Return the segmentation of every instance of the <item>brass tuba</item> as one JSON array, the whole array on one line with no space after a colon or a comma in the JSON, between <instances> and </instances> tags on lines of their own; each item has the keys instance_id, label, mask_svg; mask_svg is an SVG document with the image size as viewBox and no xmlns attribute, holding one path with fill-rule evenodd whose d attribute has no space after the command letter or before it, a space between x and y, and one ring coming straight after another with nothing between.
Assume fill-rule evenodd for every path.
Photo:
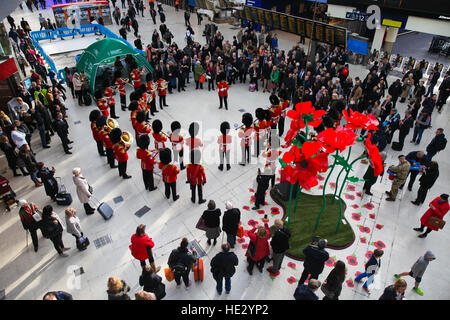
<instances>
[{"instance_id":1,"label":"brass tuba","mask_svg":"<svg viewBox=\"0 0 450 320\"><path fill-rule=\"evenodd\" d=\"M130 148L131 145L134 141L134 139L132 135L127 131L123 131L121 137L121 141L125 146L126 148Z\"/></svg>"},{"instance_id":2,"label":"brass tuba","mask_svg":"<svg viewBox=\"0 0 450 320\"><path fill-rule=\"evenodd\" d=\"M168 88L168 82L165 80L164 79L161 83L161 90L164 90Z\"/></svg>"},{"instance_id":3,"label":"brass tuba","mask_svg":"<svg viewBox=\"0 0 450 320\"><path fill-rule=\"evenodd\" d=\"M107 132L111 132L112 129L119 128L119 124L118 121L113 118L108 118L106 122L106 126L105 129Z\"/></svg>"}]
</instances>

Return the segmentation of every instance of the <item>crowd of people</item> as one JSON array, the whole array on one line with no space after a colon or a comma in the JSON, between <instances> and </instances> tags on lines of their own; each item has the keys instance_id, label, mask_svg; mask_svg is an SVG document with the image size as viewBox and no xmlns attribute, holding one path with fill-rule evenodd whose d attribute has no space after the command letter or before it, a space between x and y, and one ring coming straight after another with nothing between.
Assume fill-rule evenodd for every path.
<instances>
[{"instance_id":1,"label":"crowd of people","mask_svg":"<svg viewBox=\"0 0 450 320\"><path fill-rule=\"evenodd\" d=\"M268 32L256 32L252 24L240 30L231 42L212 26L205 28L206 45L195 41L188 14L184 14L187 30L183 49L172 41L173 35L165 24L164 10L158 6L160 21L159 32L155 28L151 43L145 47L146 58L155 71L145 74L131 56L119 57L113 67L104 71L101 84L94 94L97 109L90 113L91 130L100 156L105 156L111 168L118 168L119 176L125 179L132 178L126 172L130 145L112 119L117 119L114 95L119 92L121 111L128 110L138 146L136 156L140 160L145 190L152 191L156 189L153 176L155 167L160 169L167 199L172 195L173 202L179 198L176 189L177 175L186 168L187 181L192 191L191 202L205 203L202 190L207 178L201 162L202 141L198 137L199 126L197 122L190 123L188 139L180 135L181 126L178 121L171 122L171 135L164 135L162 122L158 119L148 122L149 116L157 114L156 100L158 94L160 110L167 106L166 96L176 90L184 91L191 78L195 81L195 90L201 90L208 82L208 91L218 91L220 109L228 109L227 97L230 86L248 83L250 91L269 92L270 108L257 108L255 115L244 113L238 135L242 149L242 166L250 162L250 146L254 140L254 156L267 158L263 171L257 171L254 211L265 204L264 195L271 181L274 187L277 159L283 150L280 141L284 134L284 124L287 110L299 102L311 101L315 108L325 110L322 123L310 136L340 124L342 112L346 109L374 115L379 121L378 131L361 131L361 138L371 138L386 160L386 146L392 143L392 150L401 151L407 136L414 126L412 142L419 146L424 130L431 127L431 117L435 109L440 112L450 92L450 71L446 74L435 95L434 90L440 75L435 67L427 90L421 76L424 66L419 64L389 86L386 80L391 68L387 58L373 65L364 79L350 76L347 53L342 48L323 45L318 46L316 63L309 62L300 42L286 52L278 47L277 34ZM55 169L35 160L31 144L32 133L38 130L43 148L47 148L55 132L60 137L65 153L71 154L65 102L66 90L48 70L29 39L29 27L24 23L16 32L18 46L31 66L31 88L20 87L17 106L7 114L2 111L0 145L15 176L20 175L17 170L30 177L37 187L44 185L46 194L53 200L58 192L58 184L54 178ZM221 252L211 259L211 274L216 281L218 294L222 293L224 279L226 293L230 293L231 283L239 258L233 251L240 228L240 211L229 201L220 226L221 211L211 199L202 215L208 245L216 245L221 232L225 232L228 238L221 246ZM408 191L412 191L416 177L421 173L419 190L414 205L422 204L439 175L439 165L432 158L447 147L444 129L438 128L435 136L426 149L399 156L399 165L388 167L387 174L394 176L386 201L395 201L398 193L410 176ZM37 228L52 241L59 256L68 257L62 239L64 229L75 237L77 248L86 250L86 240L74 208L66 208L66 224L62 222L51 206L45 206L41 212L37 205L20 199L20 215L23 227L31 234L35 252L38 248ZM318 300L315 290L322 289L326 299L338 299L345 279L345 262L338 261L322 285L318 279L329 256L326 239L315 239L304 249L304 269L293 297L300 300ZM266 270L272 275L277 275L289 246L290 232L279 219L275 221L272 235L267 220L263 225L257 225L247 232L250 242L245 254L248 263L247 270L251 276L255 264L261 273L266 261L273 261L273 265ZM165 286L153 258L154 241L145 233L145 225L139 225L131 240L132 256L141 262L142 270L139 281L144 290L135 294L135 299L152 300L165 298ZM168 264L177 285L183 280L187 290L191 287L189 275L198 258L187 238L183 238L179 247L170 254ZM407 272L396 275L397 281L385 290L380 299L402 300L407 284L401 277L409 274L416 279L415 292L423 294L418 285L429 261L435 259L434 253L428 252ZM115 22L121 25L120 34L124 39L132 26L138 50L144 48L138 32L137 14L144 14L142 0L127 3L128 10L122 13L113 0ZM421 239L438 228L432 218L442 219L449 209L448 195L444 193L433 200L420 222ZM67 86L80 105L87 104L88 78L84 71L66 68L64 73ZM218 170L231 169L229 155L232 138L229 122L223 121L217 141L221 161ZM77 167L73 171L78 197L88 215L95 211L89 204L93 191ZM129 300L130 287L117 277L109 277L107 296L112 300ZM380 266L381 250L376 250L356 281L369 277L363 288L366 292ZM371 196L371 186L376 182L371 162L365 175L364 192ZM43 299L72 299L70 294L60 291L47 293ZM404 103L409 102L403 119L396 103ZM149 10L155 26L157 12L151 0ZM125 87L128 82L134 87L127 104ZM185 167L183 157L184 145L188 148L189 164ZM393 136L399 130L399 142L393 142ZM156 148L149 150L151 135ZM122 10L127 8L122 0Z\"/></svg>"}]
</instances>

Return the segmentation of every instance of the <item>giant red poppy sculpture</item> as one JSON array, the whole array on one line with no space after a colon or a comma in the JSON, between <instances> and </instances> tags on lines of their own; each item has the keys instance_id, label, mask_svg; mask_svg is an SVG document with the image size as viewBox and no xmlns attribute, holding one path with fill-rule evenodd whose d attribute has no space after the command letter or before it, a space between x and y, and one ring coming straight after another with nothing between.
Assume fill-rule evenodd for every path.
<instances>
[{"instance_id":1,"label":"giant red poppy sculpture","mask_svg":"<svg viewBox=\"0 0 450 320\"><path fill-rule=\"evenodd\" d=\"M378 147L371 142L371 133L369 133L367 138L365 141L365 145L368 155L369 159L371 160L371 164L373 168L375 177L379 176L383 171L383 161L380 154Z\"/></svg>"},{"instance_id":2,"label":"giant red poppy sculpture","mask_svg":"<svg viewBox=\"0 0 450 320\"><path fill-rule=\"evenodd\" d=\"M351 129L354 130L358 129L373 130L378 130L379 121L376 118L376 117L371 114L365 115L357 111L355 112L351 109L347 110L343 110L343 113L344 117L347 122L346 127Z\"/></svg>"},{"instance_id":3,"label":"giant red poppy sculpture","mask_svg":"<svg viewBox=\"0 0 450 320\"><path fill-rule=\"evenodd\" d=\"M357 141L358 135L352 130L348 128L344 127L337 127L336 129L332 128L329 128L321 132L317 136L317 141L321 142L323 147L327 153L333 153L338 149L341 153L348 147L354 145Z\"/></svg>"}]
</instances>

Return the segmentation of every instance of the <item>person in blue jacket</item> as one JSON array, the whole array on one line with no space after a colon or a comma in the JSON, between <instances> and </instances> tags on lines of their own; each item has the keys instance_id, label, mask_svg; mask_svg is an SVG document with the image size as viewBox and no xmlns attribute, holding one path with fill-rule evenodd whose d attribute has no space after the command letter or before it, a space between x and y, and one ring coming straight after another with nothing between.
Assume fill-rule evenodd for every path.
<instances>
[{"instance_id":1,"label":"person in blue jacket","mask_svg":"<svg viewBox=\"0 0 450 320\"><path fill-rule=\"evenodd\" d=\"M377 274L379 269L381 265L381 257L384 253L383 250L377 249L375 249L368 262L366 263L365 268L365 272L362 273L355 278L355 282L360 283L361 283L363 278L368 277L368 280L364 283L363 288L365 292L370 293L368 286L373 282L375 274Z\"/></svg>"},{"instance_id":2,"label":"person in blue jacket","mask_svg":"<svg viewBox=\"0 0 450 320\"><path fill-rule=\"evenodd\" d=\"M50 291L52 292L48 292L44 295L43 300L73 300L73 299L72 295L64 291Z\"/></svg>"}]
</instances>

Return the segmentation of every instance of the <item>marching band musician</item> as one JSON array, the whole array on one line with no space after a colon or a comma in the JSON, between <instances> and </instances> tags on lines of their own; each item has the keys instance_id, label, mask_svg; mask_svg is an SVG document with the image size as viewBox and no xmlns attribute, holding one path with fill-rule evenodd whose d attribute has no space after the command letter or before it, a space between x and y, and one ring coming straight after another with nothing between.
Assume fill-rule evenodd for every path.
<instances>
[{"instance_id":1,"label":"marching band musician","mask_svg":"<svg viewBox=\"0 0 450 320\"><path fill-rule=\"evenodd\" d=\"M156 113L159 112L156 107L156 97L157 85L156 83L152 81L152 74L150 73L149 72L146 76L146 82L147 80L146 87L147 91L152 97L150 101L150 112L153 117L155 112Z\"/></svg>"},{"instance_id":2,"label":"marching band musician","mask_svg":"<svg viewBox=\"0 0 450 320\"><path fill-rule=\"evenodd\" d=\"M180 134L181 128L181 124L177 121L175 121L171 123L171 131L172 131L169 136L169 140L171 141L172 145L172 150L174 155L175 161L178 161L178 156L179 158L180 166L180 170L184 170L185 168L183 161L184 147L183 148L184 143L184 139L182 135Z\"/></svg>"},{"instance_id":3,"label":"marching band musician","mask_svg":"<svg viewBox=\"0 0 450 320\"><path fill-rule=\"evenodd\" d=\"M104 91L104 96L109 107L111 112L111 118L118 119L116 118L120 118L115 114L115 101L114 96L115 92L113 88L111 87L107 87Z\"/></svg>"},{"instance_id":4,"label":"marching band musician","mask_svg":"<svg viewBox=\"0 0 450 320\"><path fill-rule=\"evenodd\" d=\"M133 128L135 128L137 113L139 110L139 105L137 101L135 100L131 100L130 104L129 104L128 108L130 112L130 118ZM130 99L132 96L133 95L130 95Z\"/></svg>"},{"instance_id":5,"label":"marching band musician","mask_svg":"<svg viewBox=\"0 0 450 320\"><path fill-rule=\"evenodd\" d=\"M219 110L220 108L221 110L223 106L223 102L225 105L225 109L228 110L228 106L227 102L229 85L227 81L225 80L225 76L221 76L221 78L219 82L217 84L217 88L220 104Z\"/></svg>"},{"instance_id":6,"label":"marching band musician","mask_svg":"<svg viewBox=\"0 0 450 320\"><path fill-rule=\"evenodd\" d=\"M108 118L109 114L108 110L109 106L105 97L103 97L102 92L99 90L98 89L95 93L96 102L97 106L101 112L106 118L107 116Z\"/></svg>"},{"instance_id":7,"label":"marching band musician","mask_svg":"<svg viewBox=\"0 0 450 320\"><path fill-rule=\"evenodd\" d=\"M217 141L219 145L219 150L220 164L218 168L219 170L223 171L224 159L225 158L226 158L227 166L227 171L231 169L230 160L230 153L231 149L230 145L232 141L232 136L229 134L230 130L230 126L229 122L224 121L226 122L222 122L220 126L220 130L222 134L218 137Z\"/></svg>"},{"instance_id":8,"label":"marching band musician","mask_svg":"<svg viewBox=\"0 0 450 320\"><path fill-rule=\"evenodd\" d=\"M163 109L163 106L169 106L166 104L167 86L167 81L162 78L161 78L157 81L158 87L158 91L159 99L160 109Z\"/></svg>"},{"instance_id":9,"label":"marching band musician","mask_svg":"<svg viewBox=\"0 0 450 320\"><path fill-rule=\"evenodd\" d=\"M276 95L272 94L269 99L271 104L269 111L271 114L271 129L276 129L280 118L281 110L280 101L278 97Z\"/></svg>"},{"instance_id":10,"label":"marching band musician","mask_svg":"<svg viewBox=\"0 0 450 320\"><path fill-rule=\"evenodd\" d=\"M92 110L89 115L89 119L91 123L91 128L93 137L96 142L97 146L98 153L102 156L106 156L103 144L101 135L100 134L101 129L98 128L96 124L96 120L101 116L101 112L98 110Z\"/></svg>"},{"instance_id":11,"label":"marching band musician","mask_svg":"<svg viewBox=\"0 0 450 320\"><path fill-rule=\"evenodd\" d=\"M266 119L265 121L266 115L266 114L265 110L261 108L257 108L255 112L255 115L257 119L253 125L255 135L254 133L255 152L254 157L259 157L260 153L261 152L259 151L263 149L264 138L266 133L266 129L268 126Z\"/></svg>"},{"instance_id":12,"label":"marching band musician","mask_svg":"<svg viewBox=\"0 0 450 320\"><path fill-rule=\"evenodd\" d=\"M176 186L177 176L180 171L175 164L171 163L172 159L170 149L166 148L162 148L164 149L159 150L159 154L160 160L158 163L159 170L160 168L162 172L162 177L165 187L165 195L168 200L172 192L173 201L179 200L179 195L176 194Z\"/></svg>"},{"instance_id":13,"label":"marching band musician","mask_svg":"<svg viewBox=\"0 0 450 320\"><path fill-rule=\"evenodd\" d=\"M146 87L145 85L141 85L137 90L141 96L141 97L138 102L139 102L139 109L144 111L145 113L145 120L149 121L149 115L148 117L149 111L150 110L149 103L151 98L151 94L150 94L146 91Z\"/></svg>"},{"instance_id":14,"label":"marching band musician","mask_svg":"<svg viewBox=\"0 0 450 320\"><path fill-rule=\"evenodd\" d=\"M187 164L187 182L185 183L190 183L191 193L191 201L195 204L195 190L197 189L198 191L199 205L207 201L203 197L202 186L206 183L206 179L205 172L203 165L199 164L201 156L201 153L199 149L195 149L191 151L190 158L191 163Z\"/></svg>"},{"instance_id":15,"label":"marching band musician","mask_svg":"<svg viewBox=\"0 0 450 320\"><path fill-rule=\"evenodd\" d=\"M282 89L279 93L279 98L281 103L280 106L281 110L280 111L280 116L278 124L279 136L280 138L283 134L284 132L285 116L286 118L287 109L291 103L289 102L287 93L285 89Z\"/></svg>"},{"instance_id":16,"label":"marching band musician","mask_svg":"<svg viewBox=\"0 0 450 320\"><path fill-rule=\"evenodd\" d=\"M238 135L241 139L242 155L242 162L238 163L242 166L245 166L246 160L247 158L247 163L250 163L250 150L251 138L253 131L252 122L253 124L253 116L249 113L244 113L242 117L242 121L243 125L240 129Z\"/></svg>"},{"instance_id":17,"label":"marching band musician","mask_svg":"<svg viewBox=\"0 0 450 320\"><path fill-rule=\"evenodd\" d=\"M126 111L126 95L125 84L129 82L129 81L130 80L121 78L121 72L120 70L116 70L114 74L115 79L115 83L114 83L118 90L119 91L121 108L122 111Z\"/></svg>"},{"instance_id":18,"label":"marching band musician","mask_svg":"<svg viewBox=\"0 0 450 320\"><path fill-rule=\"evenodd\" d=\"M192 122L190 125L188 130L190 137L189 137L185 139L185 143L189 148L189 152L190 152L195 149L198 149L204 146L201 139L196 137L198 134L200 127L200 125L196 122Z\"/></svg>"},{"instance_id":19,"label":"marching band musician","mask_svg":"<svg viewBox=\"0 0 450 320\"><path fill-rule=\"evenodd\" d=\"M278 158L281 154L282 152L279 147L279 138L275 134L272 138L272 145L268 142L267 148L262 154L263 157L266 158L265 171L266 173L270 173L271 187L273 188L275 183L276 163L276 162Z\"/></svg>"},{"instance_id":20,"label":"marching band musician","mask_svg":"<svg viewBox=\"0 0 450 320\"><path fill-rule=\"evenodd\" d=\"M135 90L141 86L141 77L144 73L136 68L134 69L133 69L130 75L131 77L133 86Z\"/></svg>"},{"instance_id":21,"label":"marching band musician","mask_svg":"<svg viewBox=\"0 0 450 320\"><path fill-rule=\"evenodd\" d=\"M153 131L152 135L155 141L155 149L158 150L165 148L166 148L165 143L166 141L167 143L167 136L162 131L162 127L163 129L162 122L157 119L152 122L152 125Z\"/></svg>"},{"instance_id":22,"label":"marching band musician","mask_svg":"<svg viewBox=\"0 0 450 320\"><path fill-rule=\"evenodd\" d=\"M102 115L97 118L96 123L97 128L100 130L99 133L99 137L101 137L104 146L106 151L107 161L111 168L116 168L117 166L115 165L114 156L113 145L110 138L109 133L110 129L106 124L107 119L106 116Z\"/></svg>"},{"instance_id":23,"label":"marching band musician","mask_svg":"<svg viewBox=\"0 0 450 320\"><path fill-rule=\"evenodd\" d=\"M149 124L145 122L146 115L144 111L143 110L139 110L136 115L136 119L135 124L133 127L135 129L136 135L136 141L138 141L139 137L143 135L148 135L150 134L152 130L150 125Z\"/></svg>"},{"instance_id":24,"label":"marching band musician","mask_svg":"<svg viewBox=\"0 0 450 320\"><path fill-rule=\"evenodd\" d=\"M128 179L132 177L128 175L126 173L127 166L128 156L127 152L128 148L128 147L124 145L123 141L121 141L122 131L120 128L115 128L111 130L110 135L111 142L113 143L113 147L114 155L118 162L118 167L119 175L124 179Z\"/></svg>"},{"instance_id":25,"label":"marching band musician","mask_svg":"<svg viewBox=\"0 0 450 320\"><path fill-rule=\"evenodd\" d=\"M148 135L141 135L137 141L138 149L137 147L136 153L137 159L141 159L141 167L143 175L143 179L145 187L145 189L149 191L153 191L157 189L154 185L154 180L153 175L154 165L156 164L155 159L156 154L148 149L150 143L150 139Z\"/></svg>"}]
</instances>

